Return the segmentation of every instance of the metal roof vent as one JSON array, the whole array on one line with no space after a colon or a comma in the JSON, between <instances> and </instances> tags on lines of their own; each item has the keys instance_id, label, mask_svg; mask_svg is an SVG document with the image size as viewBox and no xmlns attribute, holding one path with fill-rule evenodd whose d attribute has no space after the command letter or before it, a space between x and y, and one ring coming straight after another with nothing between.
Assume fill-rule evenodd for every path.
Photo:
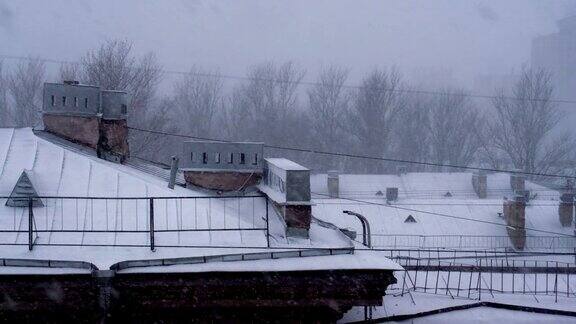
<instances>
[{"instance_id":1,"label":"metal roof vent","mask_svg":"<svg viewBox=\"0 0 576 324\"><path fill-rule=\"evenodd\" d=\"M404 223L416 223L417 221L415 219L412 215L410 215L405 219Z\"/></svg>"},{"instance_id":2,"label":"metal roof vent","mask_svg":"<svg viewBox=\"0 0 576 324\"><path fill-rule=\"evenodd\" d=\"M6 206L13 207L27 207L31 198L33 202L33 207L42 207L44 206L35 189L28 173L26 170L23 170L21 174L6 203Z\"/></svg>"}]
</instances>

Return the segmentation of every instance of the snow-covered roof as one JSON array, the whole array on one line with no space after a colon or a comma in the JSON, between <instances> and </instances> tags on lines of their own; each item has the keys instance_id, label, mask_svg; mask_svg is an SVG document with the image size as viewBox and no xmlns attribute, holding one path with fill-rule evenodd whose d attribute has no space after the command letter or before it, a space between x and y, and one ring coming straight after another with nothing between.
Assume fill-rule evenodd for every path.
<instances>
[{"instance_id":1,"label":"snow-covered roof","mask_svg":"<svg viewBox=\"0 0 576 324\"><path fill-rule=\"evenodd\" d=\"M305 171L310 170L303 166L285 158L267 158L264 160L268 162L268 163L277 167L284 170L297 171Z\"/></svg>"},{"instance_id":2,"label":"snow-covered roof","mask_svg":"<svg viewBox=\"0 0 576 324\"><path fill-rule=\"evenodd\" d=\"M350 247L352 242L334 228L313 222L310 231L310 239L293 239L285 236L284 224L270 204L267 212L265 197L215 199L207 197L208 193L177 186L172 190L168 188L166 180L148 171L154 166L136 168L99 159L92 153L74 149L47 136L40 137L29 128L15 129L0 129L0 197L8 197L23 170L28 170L38 193L43 199L44 207L34 208L34 249L28 252L28 208L5 207L6 198L0 198L0 229L21 232L0 233L0 258L70 260L90 262L104 270L114 263L126 260L168 258L265 251L267 247L266 230L237 230L270 228L270 245L277 249L335 248ZM158 197L154 201L156 252L150 251L149 218L149 199L113 199L117 197L124 198ZM87 199L83 197L98 197L111 199ZM357 268L364 268L360 262L354 262ZM267 225L265 215L270 214ZM75 197L66 200L58 197Z\"/></svg>"},{"instance_id":3,"label":"snow-covered roof","mask_svg":"<svg viewBox=\"0 0 576 324\"><path fill-rule=\"evenodd\" d=\"M503 212L502 204L505 196L511 198L514 194L510 187L509 174L491 174L487 175L488 195L486 199L478 199L472 187L472 173L410 173L401 175L357 175L343 174L339 175L340 198L330 198L328 194L326 173L311 176L311 186L313 194L313 212L314 216L342 227L352 228L361 233L361 227L356 219L341 212L345 210L355 211L367 217L371 226L371 232L376 235L405 236L445 236L449 235L492 236L507 236L506 227L482 222L493 222L505 225L505 220L498 214ZM525 188L535 195L526 208L526 227L552 232L572 235L572 228L561 226L558 217L558 205L559 193L527 181ZM385 195L387 187L397 187L399 197L397 201L387 204ZM472 219L480 221L476 222L429 214L428 212ZM528 236L551 236L555 235L540 232L528 231ZM374 237L373 244L377 245L386 237ZM416 223L404 222L410 214L414 217Z\"/></svg>"}]
</instances>

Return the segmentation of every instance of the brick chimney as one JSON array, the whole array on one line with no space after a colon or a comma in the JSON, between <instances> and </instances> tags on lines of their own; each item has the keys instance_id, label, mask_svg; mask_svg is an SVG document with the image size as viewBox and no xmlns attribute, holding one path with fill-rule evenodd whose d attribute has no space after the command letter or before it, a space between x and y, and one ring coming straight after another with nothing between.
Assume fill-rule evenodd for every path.
<instances>
[{"instance_id":1,"label":"brick chimney","mask_svg":"<svg viewBox=\"0 0 576 324\"><path fill-rule=\"evenodd\" d=\"M485 172L483 171L477 171L479 172L475 172L472 176L472 182L473 188L478 198L485 199L487 196L487 176Z\"/></svg>"},{"instance_id":2,"label":"brick chimney","mask_svg":"<svg viewBox=\"0 0 576 324\"><path fill-rule=\"evenodd\" d=\"M525 210L526 204L525 197L521 195L517 195L513 200L508 200L504 201L503 208L504 217L506 221L507 227L507 232L510 239L513 245L516 249L523 250L525 246L526 241L525 218Z\"/></svg>"},{"instance_id":3,"label":"brick chimney","mask_svg":"<svg viewBox=\"0 0 576 324\"><path fill-rule=\"evenodd\" d=\"M387 187L386 190L386 201L388 202L392 202L397 200L398 198L398 192L399 192L397 187Z\"/></svg>"},{"instance_id":4,"label":"brick chimney","mask_svg":"<svg viewBox=\"0 0 576 324\"><path fill-rule=\"evenodd\" d=\"M338 171L337 171L332 170L327 172L327 184L329 196L333 198L338 198L339 196L339 175Z\"/></svg>"},{"instance_id":5,"label":"brick chimney","mask_svg":"<svg viewBox=\"0 0 576 324\"><path fill-rule=\"evenodd\" d=\"M525 179L524 175L517 173L514 173L510 174L510 183L511 189L515 192L524 191L525 189ZM520 172L522 170L518 169L514 171L516 171Z\"/></svg>"},{"instance_id":6,"label":"brick chimney","mask_svg":"<svg viewBox=\"0 0 576 324\"><path fill-rule=\"evenodd\" d=\"M292 161L282 158L267 158L264 162L264 182L257 187L273 202L274 206L278 209L286 224L286 235L296 237L309 237L309 232L312 214L311 194L310 185L310 170Z\"/></svg>"},{"instance_id":7,"label":"brick chimney","mask_svg":"<svg viewBox=\"0 0 576 324\"><path fill-rule=\"evenodd\" d=\"M181 168L184 172L185 179L188 186L211 190L226 191L239 191L259 183L262 177L263 151L263 143L222 142L202 141L185 141L183 144L183 149L179 159Z\"/></svg>"},{"instance_id":8,"label":"brick chimney","mask_svg":"<svg viewBox=\"0 0 576 324\"><path fill-rule=\"evenodd\" d=\"M62 84L52 83L45 83L43 93L43 117L44 129L49 132L71 141L87 146L96 150L99 157L116 162L123 162L129 155L127 119L127 93L122 91L104 90L97 86L85 85L80 84L76 81L66 81Z\"/></svg>"},{"instance_id":9,"label":"brick chimney","mask_svg":"<svg viewBox=\"0 0 576 324\"><path fill-rule=\"evenodd\" d=\"M572 181L568 180L566 184L565 188L561 191L560 200L558 211L559 219L560 222L563 227L571 227L573 220L574 206L575 192Z\"/></svg>"}]
</instances>

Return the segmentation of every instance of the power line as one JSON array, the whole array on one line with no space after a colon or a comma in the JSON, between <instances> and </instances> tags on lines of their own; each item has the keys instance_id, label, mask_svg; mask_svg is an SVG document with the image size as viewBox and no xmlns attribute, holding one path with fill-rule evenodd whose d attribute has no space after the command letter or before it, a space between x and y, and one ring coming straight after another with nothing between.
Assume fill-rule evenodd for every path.
<instances>
[{"instance_id":1,"label":"power line","mask_svg":"<svg viewBox=\"0 0 576 324\"><path fill-rule=\"evenodd\" d=\"M343 157L369 160L389 162L440 167L447 167L457 169L462 169L480 171L503 173L520 174L541 177L549 177L574 179L576 176L570 176L555 174L542 173L490 168L475 167L458 165L418 161L370 156L348 153L334 152L302 148L264 144L265 148L277 149L307 153L326 155ZM161 135L178 137L209 141L224 142L230 142L232 141L211 138L172 133L145 129L136 127L128 127L129 129Z\"/></svg>"},{"instance_id":2,"label":"power line","mask_svg":"<svg viewBox=\"0 0 576 324\"><path fill-rule=\"evenodd\" d=\"M487 224L499 226L504 227L510 227L515 228L512 226L495 222L463 217L440 213L432 212L421 210L411 208L385 204L361 200L350 198L338 198L341 199L346 200L373 205L402 210L421 213L428 214L436 216L468 221ZM523 229L550 234L562 236L573 237L572 235L557 232L542 230L526 227L523 228ZM314 194L323 196L327 196L329 195L312 192Z\"/></svg>"},{"instance_id":3,"label":"power line","mask_svg":"<svg viewBox=\"0 0 576 324\"><path fill-rule=\"evenodd\" d=\"M467 97L483 99L494 99L501 98L510 100L559 103L570 104L576 104L576 100L560 99L526 98L521 98L510 96L498 96L478 94L450 92L445 92L429 90L402 88L394 88L368 87L356 85L345 84L341 87L349 89L367 89L379 91L384 91L400 93L410 93L430 95L449 95L463 97ZM193 75L203 77L219 78L246 81L257 81L283 83L300 85L319 86L326 86L318 82L298 80L298 81L277 79L257 78L246 76L241 76L215 73L193 72L189 72L173 70L158 69L158 71L166 74L187 75ZM75 61L70 61L50 59L36 57L30 57L0 54L0 58L12 60L39 61L47 63L60 64L70 64L74 65L83 63Z\"/></svg>"}]
</instances>

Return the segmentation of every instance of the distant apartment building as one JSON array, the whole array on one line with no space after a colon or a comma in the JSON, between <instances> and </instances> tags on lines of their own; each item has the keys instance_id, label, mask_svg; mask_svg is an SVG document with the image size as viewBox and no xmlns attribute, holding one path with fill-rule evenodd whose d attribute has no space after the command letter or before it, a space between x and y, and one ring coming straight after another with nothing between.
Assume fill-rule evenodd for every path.
<instances>
[{"instance_id":1,"label":"distant apartment building","mask_svg":"<svg viewBox=\"0 0 576 324\"><path fill-rule=\"evenodd\" d=\"M531 59L531 65L535 68L544 68L553 73L553 78L556 89L556 96L562 98L568 98L572 99L576 98L576 16L571 16L557 21L558 32L534 38L532 42Z\"/></svg>"}]
</instances>

